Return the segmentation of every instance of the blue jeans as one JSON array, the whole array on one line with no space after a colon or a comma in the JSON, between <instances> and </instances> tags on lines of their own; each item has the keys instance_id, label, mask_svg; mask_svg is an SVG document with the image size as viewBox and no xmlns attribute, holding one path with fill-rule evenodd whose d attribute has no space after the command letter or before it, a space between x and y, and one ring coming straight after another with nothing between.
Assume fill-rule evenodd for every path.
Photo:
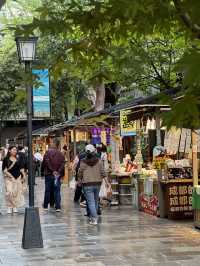
<instances>
[{"instance_id":1,"label":"blue jeans","mask_svg":"<svg viewBox=\"0 0 200 266\"><path fill-rule=\"evenodd\" d=\"M61 207L61 196L60 192L61 184L60 179L57 179L57 183L55 185L55 178L56 177L48 175L50 176L45 176L45 191L44 202L43 206L44 208L48 208L48 206L50 203L50 196L53 191L54 195L55 203L55 208L58 209L62 208Z\"/></svg>"},{"instance_id":2,"label":"blue jeans","mask_svg":"<svg viewBox=\"0 0 200 266\"><path fill-rule=\"evenodd\" d=\"M99 217L98 216L97 211L98 213L98 205L99 197L100 185L97 185L93 186L84 186L84 192L86 199L89 212L90 217L95 218Z\"/></svg>"}]
</instances>

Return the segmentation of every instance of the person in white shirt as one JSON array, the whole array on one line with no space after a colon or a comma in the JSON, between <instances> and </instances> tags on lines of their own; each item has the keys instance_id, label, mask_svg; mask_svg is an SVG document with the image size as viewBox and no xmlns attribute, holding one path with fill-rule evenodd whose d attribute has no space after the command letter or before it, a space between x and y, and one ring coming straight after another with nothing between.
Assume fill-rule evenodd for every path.
<instances>
[{"instance_id":1,"label":"person in white shirt","mask_svg":"<svg viewBox=\"0 0 200 266\"><path fill-rule=\"evenodd\" d=\"M101 160L103 164L105 172L108 173L109 171L109 165L108 161L107 148L105 145L102 145L101 152Z\"/></svg>"},{"instance_id":2,"label":"person in white shirt","mask_svg":"<svg viewBox=\"0 0 200 266\"><path fill-rule=\"evenodd\" d=\"M41 153L37 150L35 154L34 153L34 158L38 161L42 162L43 161L43 157Z\"/></svg>"},{"instance_id":3,"label":"person in white shirt","mask_svg":"<svg viewBox=\"0 0 200 266\"><path fill-rule=\"evenodd\" d=\"M41 165L43 160L43 156L42 155L39 151L38 149L34 155L35 166L35 170L36 176L40 176L41 174Z\"/></svg>"}]
</instances>

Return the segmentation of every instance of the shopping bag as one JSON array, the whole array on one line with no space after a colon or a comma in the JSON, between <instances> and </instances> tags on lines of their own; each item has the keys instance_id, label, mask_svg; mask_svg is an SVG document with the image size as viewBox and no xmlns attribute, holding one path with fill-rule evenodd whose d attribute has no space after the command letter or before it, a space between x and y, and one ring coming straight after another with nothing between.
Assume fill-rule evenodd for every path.
<instances>
[{"instance_id":1,"label":"shopping bag","mask_svg":"<svg viewBox=\"0 0 200 266\"><path fill-rule=\"evenodd\" d=\"M100 199L111 199L112 197L112 189L111 184L107 182L103 179L100 190L99 195Z\"/></svg>"},{"instance_id":2,"label":"shopping bag","mask_svg":"<svg viewBox=\"0 0 200 266\"><path fill-rule=\"evenodd\" d=\"M107 187L107 199L110 200L112 199L113 192L112 189L110 182Z\"/></svg>"},{"instance_id":3,"label":"shopping bag","mask_svg":"<svg viewBox=\"0 0 200 266\"><path fill-rule=\"evenodd\" d=\"M107 197L107 192L106 183L104 179L103 180L100 188L99 197L102 199Z\"/></svg>"},{"instance_id":4,"label":"shopping bag","mask_svg":"<svg viewBox=\"0 0 200 266\"><path fill-rule=\"evenodd\" d=\"M75 177L73 177L69 184L69 187L74 190L76 189L76 182Z\"/></svg>"}]
</instances>

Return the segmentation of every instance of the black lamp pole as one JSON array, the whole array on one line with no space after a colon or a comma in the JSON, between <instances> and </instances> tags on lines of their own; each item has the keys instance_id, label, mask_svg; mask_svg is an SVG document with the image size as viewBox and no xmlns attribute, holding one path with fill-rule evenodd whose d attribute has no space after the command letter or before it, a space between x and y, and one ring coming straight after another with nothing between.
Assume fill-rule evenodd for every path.
<instances>
[{"instance_id":1,"label":"black lamp pole","mask_svg":"<svg viewBox=\"0 0 200 266\"><path fill-rule=\"evenodd\" d=\"M25 213L23 233L22 242L22 248L26 249L39 248L43 248L43 242L39 213L39 209L36 207L34 207L34 187L33 168L33 164L32 141L32 114L33 110L32 105L32 87L28 81L26 87L27 95L27 123L28 155L28 174L29 196L29 205L30 206L25 209ZM31 72L31 62L26 60L25 65L25 70L26 74L30 74Z\"/></svg>"},{"instance_id":2,"label":"black lamp pole","mask_svg":"<svg viewBox=\"0 0 200 266\"><path fill-rule=\"evenodd\" d=\"M32 86L30 86L27 82L26 94L27 92L27 131L28 149L28 175L29 193L29 207L34 207L34 189L33 170L33 161L32 142L32 114L33 110L32 101ZM27 75L31 73L31 63L28 61L26 61L25 64L25 71Z\"/></svg>"},{"instance_id":3,"label":"black lamp pole","mask_svg":"<svg viewBox=\"0 0 200 266\"><path fill-rule=\"evenodd\" d=\"M24 224L23 231L22 244L22 248L26 249L39 248L43 248L43 241L40 220L39 212L39 208L35 207L34 200L34 187L33 164L32 140L32 119L33 107L32 86L32 82L29 82L29 77L26 84L27 100L27 128L28 150L28 174L29 196L29 206L25 210ZM18 37L16 40L17 48L20 62L25 62L25 71L27 76L31 76L32 72L31 71L31 63L34 59L35 55L36 37L34 37L27 39L22 38Z\"/></svg>"}]
</instances>

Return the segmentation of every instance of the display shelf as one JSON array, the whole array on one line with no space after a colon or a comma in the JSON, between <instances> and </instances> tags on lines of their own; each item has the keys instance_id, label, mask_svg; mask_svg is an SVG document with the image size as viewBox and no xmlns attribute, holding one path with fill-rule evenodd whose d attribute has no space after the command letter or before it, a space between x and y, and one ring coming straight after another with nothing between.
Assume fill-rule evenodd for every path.
<instances>
[{"instance_id":1,"label":"display shelf","mask_svg":"<svg viewBox=\"0 0 200 266\"><path fill-rule=\"evenodd\" d=\"M114 197L112 201L112 205L117 205L116 202L118 202L118 204L126 205L130 205L132 196L131 189L132 186L131 181L131 174L129 173L118 173L116 174L112 173L111 176L111 183L113 191L113 195ZM114 202L116 203L113 203Z\"/></svg>"}]
</instances>

